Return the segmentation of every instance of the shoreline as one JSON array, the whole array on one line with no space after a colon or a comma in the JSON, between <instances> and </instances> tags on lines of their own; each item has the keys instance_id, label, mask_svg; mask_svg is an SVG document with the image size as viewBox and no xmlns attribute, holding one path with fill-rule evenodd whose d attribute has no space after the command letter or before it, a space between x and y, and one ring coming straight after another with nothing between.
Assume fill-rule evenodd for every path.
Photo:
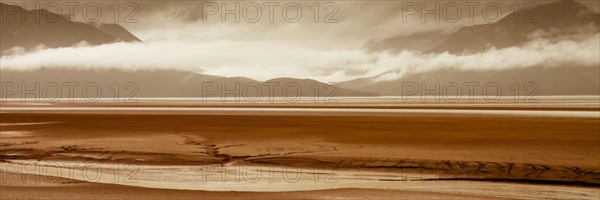
<instances>
[{"instance_id":1,"label":"shoreline","mask_svg":"<svg viewBox=\"0 0 600 200\"><path fill-rule=\"evenodd\" d=\"M52 182L35 181L35 180L46 179L42 176L34 175L28 176L28 181L22 182L1 182L0 187L3 193L0 193L0 199L113 199L117 200L134 199L242 199L350 199L397 199L401 198L406 199L511 199L513 198L490 197L447 192L413 191L407 190L403 191L351 188L308 191L286 192L228 192L183 190L155 189L111 184L93 183L77 181L62 178L56 179ZM9 176L21 176L17 174L10 174Z\"/></svg>"},{"instance_id":2,"label":"shoreline","mask_svg":"<svg viewBox=\"0 0 600 200\"><path fill-rule=\"evenodd\" d=\"M26 175L0 171L2 175L0 199L133 199L143 198L162 199L243 199L340 199L396 199L400 198L407 199L538 199L542 198L565 199L597 199L599 187L562 186L541 184L509 183L484 181L412 181L400 183L400 187L393 189L375 189L352 187L332 189L322 189L303 191L222 191L187 190L152 188L123 185L81 181L77 180L36 175ZM18 176L21 181L9 177Z\"/></svg>"},{"instance_id":3,"label":"shoreline","mask_svg":"<svg viewBox=\"0 0 600 200\"><path fill-rule=\"evenodd\" d=\"M75 173L104 174L104 178L98 183L87 178L63 176L71 181L82 181L87 183L73 187L62 185L50 187L36 187L32 189L51 196L63 188L76 190L73 195L81 195L91 190L105 191L115 199L152 198L152 196L136 196L138 192L179 194L184 199L200 194L220 198L244 198L242 194L258 198L285 198L288 193L297 199L343 198L348 199L384 199L390 196L395 198L463 199L467 198L534 199L538 197L565 199L598 199L600 187L600 145L600 115L592 117L502 115L494 112L510 110L513 106L483 107L495 111L485 115L469 115L460 110L477 111L460 105L440 105L446 110L458 109L456 115L428 113L438 110L423 107L405 108L429 111L416 114L397 113L385 116L380 113L360 114L336 113L334 110L353 105L342 104L328 108L332 112L322 112L320 105L312 105L313 111L299 114L284 107L259 113L242 105L235 112L215 106L213 111L186 112L187 106L165 113L156 113L146 107L166 107L170 102L118 106L134 111L124 113L106 110L101 114L67 111L63 113L35 111L36 106L21 104L17 106L1 104L15 109L0 111L0 164L4 174L16 173L23 168L31 176L48 174L34 170L62 171L53 167L80 163L68 169ZM544 105L518 108L513 112L553 110L569 112L580 109ZM23 193L25 186L3 182L3 193L28 196ZM140 182L106 186L114 180L114 174L121 180L129 177ZM61 105L42 105L47 109L68 109L84 105ZM585 106L586 112L599 114L598 105ZM95 109L107 109L105 104L91 106ZM302 170L298 182L294 181L298 170ZM112 174L110 166L121 167ZM33 112L21 110L30 106ZM311 105L298 105L298 110ZM327 180L336 180L340 182L323 183ZM240 192L208 192L216 190ZM107 173L93 173L105 169ZM130 173L137 168L135 176Z\"/></svg>"}]
</instances>

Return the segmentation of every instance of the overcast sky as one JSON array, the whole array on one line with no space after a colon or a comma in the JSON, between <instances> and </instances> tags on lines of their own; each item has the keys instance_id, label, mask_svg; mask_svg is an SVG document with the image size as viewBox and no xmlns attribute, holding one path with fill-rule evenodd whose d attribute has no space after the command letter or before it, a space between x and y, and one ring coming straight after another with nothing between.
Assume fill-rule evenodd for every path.
<instances>
[{"instance_id":1,"label":"overcast sky","mask_svg":"<svg viewBox=\"0 0 600 200\"><path fill-rule=\"evenodd\" d=\"M153 1L137 1L134 6L129 6L126 1L118 1L119 9L115 9L115 1L91 1L102 6L102 16L99 21L113 22L115 10L119 10L119 23L145 41L153 40L189 38L200 40L224 39L229 40L263 40L292 42L324 48L344 48L359 47L369 40L428 31L453 31L463 26L487 22L482 16L485 7L489 16L499 19L493 5L497 2L481 1L425 1L426 5L422 5L423 1L332 1L332 5L326 3L330 1L221 1L212 3L211 1ZM296 23L285 22L283 9L286 4L299 4L303 15ZM423 11L435 8L434 3L440 3L440 22L436 23L432 14L423 19L420 13L410 15L410 6L417 5L417 11ZM498 1L502 8L502 15L506 15L513 11L517 2L520 8L527 6L526 1ZM222 22L221 12L225 9L234 9L236 2L240 4L241 21L236 23L233 15L226 15L226 23ZM90 4L90 1L80 1L75 10L75 19L81 21L83 7ZM579 1L597 13L600 8L600 1L594 0ZM262 15L256 23L247 22L244 17L251 18L257 15L253 5L259 5ZM36 1L2 1L8 3L24 3L28 9L34 8ZM458 16L454 7L445 5L455 3L460 5L460 20L449 20ZM202 20L204 11L212 9L216 5L218 10L216 14L206 13L206 21ZM275 2L280 5L273 5L273 22L269 21L270 8L265 4L271 4ZM315 4L319 5L319 19L317 23L314 22ZM286 13L293 18L296 14L295 7L290 6ZM94 7L88 7L87 16L95 16ZM338 23L324 23L328 14L330 16L328 22L337 19ZM68 7L62 5L63 14L68 12ZM41 7L47 7L48 2L41 2ZM550 2L546 0L534 2L538 4ZM472 12L465 4L473 5ZM64 5L62 1L48 1ZM135 18L138 23L128 23ZM126 17L133 12L136 14L131 17ZM51 6L48 10L55 10ZM71 3L76 1L65 1Z\"/></svg>"},{"instance_id":2,"label":"overcast sky","mask_svg":"<svg viewBox=\"0 0 600 200\"><path fill-rule=\"evenodd\" d=\"M138 10L132 18L138 23L124 23L124 19L134 8L126 6L125 2L119 2L119 23L143 40L145 44L116 44L93 47L84 46L71 48L42 50L24 55L2 58L2 68L34 69L42 66L75 67L117 67L126 69L161 68L175 68L221 76L244 76L260 80L281 77L312 78L324 81L341 81L387 74L382 79L394 79L411 72L433 70L446 67L456 67L462 69L498 69L541 65L558 65L572 63L587 65L596 65L600 62L597 56L600 46L597 36L581 41L567 41L556 43L537 39L522 47L502 50L492 49L475 56L437 55L424 55L417 52L403 52L396 54L388 52L370 52L364 49L364 45L371 40L379 40L395 36L432 31L452 32L461 27L488 22L492 18L498 19L512 12L514 1L501 1L502 14L490 8L487 17L482 15L483 7L490 2L470 2L479 4L472 15L463 2L459 2L461 13L460 19L452 21L457 15L450 7L437 23L430 14L424 23L420 13L411 15L407 5L417 5L420 12L425 9L421 3L393 1L338 1L331 5L324 1L298 1L303 16L295 23L287 22L281 9L289 2L281 2L274 8L273 23L269 19L265 2L255 2L261 7L262 17L255 23L248 22L241 16L240 23L235 23L233 15L227 15L227 22L223 23L220 13L207 14L203 21L203 13L209 11L207 5L223 9L221 2L214 4L198 1L148 1L135 3ZM110 7L113 3L101 3L103 13L101 21L111 22L115 10ZM599 0L581 2L594 11L598 12ZM319 5L319 20L314 22L315 4ZM288 11L288 18L292 18L297 14L292 6ZM255 8L248 7L248 17L256 16ZM234 8L236 1L225 1L229 9ZM251 1L240 1L241 11L245 5L255 3ZM434 7L434 1L427 1L427 10ZM578 51L588 52L569 56L561 56ZM73 16L81 22L81 12ZM442 8L449 1L440 1ZM518 6L528 6L522 2ZM324 21L327 14L330 20ZM80 2L84 5L89 2ZM15 1L2 1L8 3Z\"/></svg>"}]
</instances>

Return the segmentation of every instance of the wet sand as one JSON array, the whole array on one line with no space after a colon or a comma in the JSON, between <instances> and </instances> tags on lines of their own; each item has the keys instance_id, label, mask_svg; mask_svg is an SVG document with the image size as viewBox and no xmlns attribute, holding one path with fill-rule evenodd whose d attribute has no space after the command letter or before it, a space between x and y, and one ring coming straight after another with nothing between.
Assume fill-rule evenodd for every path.
<instances>
[{"instance_id":1,"label":"wet sand","mask_svg":"<svg viewBox=\"0 0 600 200\"><path fill-rule=\"evenodd\" d=\"M5 199L113 199L117 200L126 199L510 199L512 198L492 197L456 193L401 190L385 190L352 188L293 192L224 192L185 190L179 190L157 189L108 184L91 183L60 178L39 176L35 175L28 175L23 180L21 174L7 173L2 174L7 178L0 187L1 191L0 198Z\"/></svg>"},{"instance_id":2,"label":"wet sand","mask_svg":"<svg viewBox=\"0 0 600 200\"><path fill-rule=\"evenodd\" d=\"M260 191L261 181L247 187L224 188L240 192L217 192L223 183L218 180L219 167L269 167L311 170L319 169L335 175L337 183L283 184L278 187L269 187L268 192L250 192L252 197L277 199L287 195L302 199L339 198L358 199L378 199L390 197L441 199L456 198L460 199L489 197L516 198L537 197L533 191L557 190L556 198L571 199L597 199L600 180L600 116L598 100L593 98L584 100L551 99L528 105L507 102L495 104L486 103L413 105L390 100L366 101L353 99L331 104L221 104L215 103L201 104L185 101L146 101L133 104L97 103L22 104L17 102L3 103L0 112L0 158L3 162L3 171L13 173L42 174L30 168L51 163L79 163L120 164L128 166L141 166L136 180L142 180L136 184L110 183L67 176L68 179L94 183L67 184L70 195L80 195L84 192L94 191L90 198L114 198L118 199L174 196L184 198L207 194L217 198L235 199L254 190ZM169 176L152 175L155 171L143 169L168 166L193 167L204 170L209 167L215 187L190 187L185 181L191 176L204 177L184 170L166 172ZM28 190L14 182L3 182L2 198L18 197ZM59 187L32 187L46 196L61 195ZM161 180L166 183L184 181L178 185L157 186L152 184ZM534 185L523 182L542 184L541 189L519 190ZM29 171L18 171L15 165L30 166ZM498 181L510 181L507 183L481 182L473 180ZM494 184L508 184L506 191ZM496 188L498 193L484 192ZM172 105L180 109L165 109ZM413 188L430 188L426 190L417 190ZM99 191L109 191L105 196ZM305 109L299 111L290 108Z\"/></svg>"}]
</instances>

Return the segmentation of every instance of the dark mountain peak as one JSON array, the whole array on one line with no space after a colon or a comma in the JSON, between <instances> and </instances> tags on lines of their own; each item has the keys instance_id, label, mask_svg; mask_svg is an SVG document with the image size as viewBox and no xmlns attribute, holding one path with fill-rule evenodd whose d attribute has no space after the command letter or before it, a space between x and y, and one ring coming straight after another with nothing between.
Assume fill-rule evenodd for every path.
<instances>
[{"instance_id":1,"label":"dark mountain peak","mask_svg":"<svg viewBox=\"0 0 600 200\"><path fill-rule=\"evenodd\" d=\"M430 51L438 53L442 52L459 53L472 53L482 51L491 47L502 48L521 45L530 40L533 33L537 31L552 32L558 33L549 35L579 35L583 34L592 35L598 32L600 24L600 15L596 13L579 3L571 0L563 0L545 4L541 4L535 7L526 7L510 14L498 21L487 24L475 25L461 28L438 46ZM592 25L594 28L583 29L584 27ZM592 31L589 33L582 33L585 31Z\"/></svg>"},{"instance_id":2,"label":"dark mountain peak","mask_svg":"<svg viewBox=\"0 0 600 200\"><path fill-rule=\"evenodd\" d=\"M400 52L404 50L411 50L415 51L424 52L429 50L437 46L442 42L451 34L443 31L430 31L426 32L421 32L415 33L408 35L400 35L387 38L380 40L372 40L363 46L368 50L375 51L381 51L390 50L395 53Z\"/></svg>"},{"instance_id":3,"label":"dark mountain peak","mask_svg":"<svg viewBox=\"0 0 600 200\"><path fill-rule=\"evenodd\" d=\"M561 0L554 2L545 4L541 4L536 7L526 7L510 14L505 17L496 23L508 23L513 22L522 23L538 23L547 25L550 24L556 24L560 25L567 24L572 24L596 22L597 24L599 15L578 2L571 0Z\"/></svg>"},{"instance_id":4,"label":"dark mountain peak","mask_svg":"<svg viewBox=\"0 0 600 200\"><path fill-rule=\"evenodd\" d=\"M96 28L117 38L122 41L127 42L142 42L142 40L141 40L131 33L126 29L120 25L118 24L96 24Z\"/></svg>"},{"instance_id":5,"label":"dark mountain peak","mask_svg":"<svg viewBox=\"0 0 600 200\"><path fill-rule=\"evenodd\" d=\"M42 45L50 48L69 47L77 44L81 42L86 42L91 45L99 45L122 41L129 42L139 42L140 40L121 26L116 24L103 25L98 27L92 24L72 21L68 17L48 11L44 9L34 10L27 10L19 6L1 3L0 15L2 18L0 22L0 56L6 50L16 47L21 47L26 49L30 49Z\"/></svg>"},{"instance_id":6,"label":"dark mountain peak","mask_svg":"<svg viewBox=\"0 0 600 200\"><path fill-rule=\"evenodd\" d=\"M588 13L595 13L582 4L573 0L558 0L560 1L555 1L553 2L540 4L537 6L539 11L541 12L540 14L548 14L554 12L554 16L559 15L563 15L572 14L573 11ZM523 8L525 9L521 9L518 11L522 11L526 10L531 9L533 8Z\"/></svg>"}]
</instances>

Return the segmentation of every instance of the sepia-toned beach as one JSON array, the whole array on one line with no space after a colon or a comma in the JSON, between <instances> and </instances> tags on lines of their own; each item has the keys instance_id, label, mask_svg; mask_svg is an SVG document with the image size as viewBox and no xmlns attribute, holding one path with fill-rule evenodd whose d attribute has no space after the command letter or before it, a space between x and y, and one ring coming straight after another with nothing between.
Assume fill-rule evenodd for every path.
<instances>
[{"instance_id":1,"label":"sepia-toned beach","mask_svg":"<svg viewBox=\"0 0 600 200\"><path fill-rule=\"evenodd\" d=\"M414 1L400 0L290 1L210 0L66 1L0 0L0 200L26 199L65 200L96 199L122 200L129 199L169 200L188 199L436 199L503 199L600 200L600 0Z\"/></svg>"},{"instance_id":2,"label":"sepia-toned beach","mask_svg":"<svg viewBox=\"0 0 600 200\"><path fill-rule=\"evenodd\" d=\"M203 103L188 99L143 99L136 103L87 102L25 103L14 100L2 104L1 123L2 199L47 197L55 199L61 197L103 199L168 198L239 198L274 199L285 198L310 199L395 199L399 198L454 199L484 198L517 199L553 198L558 199L597 199L600 180L600 134L600 115L598 97L546 97L533 104L515 103L508 99L493 103L480 100L474 103L420 103L420 99L404 100L393 97L369 98L340 98L337 103L320 104L307 101L293 104L273 102L227 104L219 100Z\"/></svg>"}]
</instances>

